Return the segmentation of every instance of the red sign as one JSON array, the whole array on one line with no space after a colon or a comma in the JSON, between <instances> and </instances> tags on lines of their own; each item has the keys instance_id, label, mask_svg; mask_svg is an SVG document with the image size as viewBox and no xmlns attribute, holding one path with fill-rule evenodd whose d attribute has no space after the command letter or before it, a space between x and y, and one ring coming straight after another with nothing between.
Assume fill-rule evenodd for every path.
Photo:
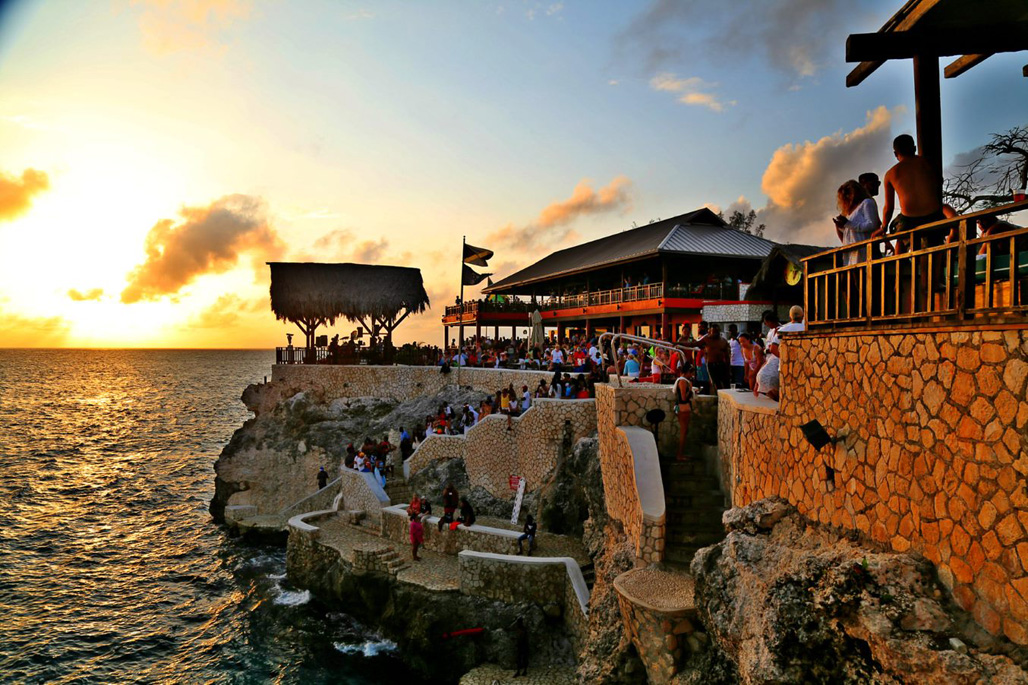
<instances>
[{"instance_id":1,"label":"red sign","mask_svg":"<svg viewBox=\"0 0 1028 685\"><path fill-rule=\"evenodd\" d=\"M521 478L520 476L512 475L509 478L509 486L512 491L518 490L519 485Z\"/></svg>"}]
</instances>

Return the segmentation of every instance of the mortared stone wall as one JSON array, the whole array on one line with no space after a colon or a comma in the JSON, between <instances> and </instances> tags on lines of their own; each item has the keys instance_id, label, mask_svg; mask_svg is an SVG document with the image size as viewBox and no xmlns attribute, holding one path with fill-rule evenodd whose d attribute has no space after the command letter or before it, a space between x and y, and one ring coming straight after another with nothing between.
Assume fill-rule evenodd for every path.
<instances>
[{"instance_id":1,"label":"mortared stone wall","mask_svg":"<svg viewBox=\"0 0 1028 685\"><path fill-rule=\"evenodd\" d=\"M936 565L940 579L951 590L956 601L992 634L1004 634L1018 644L1028 644L1028 453L1028 330L995 326L989 330L931 329L907 332L811 333L783 338L781 373L782 399L776 412L725 390L719 396L719 442L723 476L735 507L774 495L786 498L803 514L822 523L859 531L894 551L920 553ZM816 418L838 442L815 452L798 427Z\"/></svg>"}]
</instances>

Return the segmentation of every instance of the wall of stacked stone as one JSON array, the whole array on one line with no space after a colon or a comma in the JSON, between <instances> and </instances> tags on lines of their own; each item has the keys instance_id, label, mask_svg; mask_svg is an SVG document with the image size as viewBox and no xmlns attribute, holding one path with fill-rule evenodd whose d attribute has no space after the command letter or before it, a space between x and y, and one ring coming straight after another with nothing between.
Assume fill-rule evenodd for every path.
<instances>
[{"instance_id":1,"label":"wall of stacked stone","mask_svg":"<svg viewBox=\"0 0 1028 685\"><path fill-rule=\"evenodd\" d=\"M557 400L537 399L528 412L511 420L511 431L506 417L497 415L485 417L464 436L433 436L425 440L408 460L407 472L411 476L435 460L463 458L471 485L481 487L498 499L513 499L516 493L509 488L509 476L516 475L526 478L526 491L533 492L544 486L558 463L566 425L570 427L571 443L596 431L595 400Z\"/></svg>"},{"instance_id":2,"label":"wall of stacked stone","mask_svg":"<svg viewBox=\"0 0 1028 685\"><path fill-rule=\"evenodd\" d=\"M987 330L937 330L796 336L783 342L781 373L782 397L779 414L755 413L722 400L720 448L732 486L732 501L737 507L770 495L784 496L808 517L827 524L858 530L894 550L918 552L933 562L958 603L992 634L1004 634L1018 644L1028 644L1028 494L1024 485L1028 469L1028 330L997 327ZM840 442L817 453L804 439L798 426L812 419L818 419Z\"/></svg>"},{"instance_id":3,"label":"wall of stacked stone","mask_svg":"<svg viewBox=\"0 0 1028 685\"><path fill-rule=\"evenodd\" d=\"M357 472L349 469L343 469L341 473L340 491L342 495L342 501L339 506L339 510L363 511L372 528L380 530L382 526L382 508L389 506L390 502L388 497L375 478L373 474Z\"/></svg>"},{"instance_id":4,"label":"wall of stacked stone","mask_svg":"<svg viewBox=\"0 0 1028 685\"><path fill-rule=\"evenodd\" d=\"M645 420L646 413L653 409L662 409L665 413L665 419L659 426L656 438L660 454L673 455L678 451L679 427L674 409L676 402L671 385L639 384L626 384L619 388L614 380L611 384L615 391L615 401L616 425L637 426L652 430L652 425ZM689 432L689 442L715 444L717 437L717 398L709 395L696 395L694 400Z\"/></svg>"},{"instance_id":5,"label":"wall of stacked stone","mask_svg":"<svg viewBox=\"0 0 1028 685\"><path fill-rule=\"evenodd\" d=\"M433 462L464 458L465 452L465 438L462 434L457 436L443 435L428 435L417 447L404 464L405 476L409 478Z\"/></svg>"},{"instance_id":6,"label":"wall of stacked stone","mask_svg":"<svg viewBox=\"0 0 1028 685\"><path fill-rule=\"evenodd\" d=\"M464 552L459 555L460 590L462 594L482 597L511 604L526 603L537 604L553 617L559 616L564 612L565 582L568 573L562 561L546 561L496 555L487 555Z\"/></svg>"},{"instance_id":7,"label":"wall of stacked stone","mask_svg":"<svg viewBox=\"0 0 1028 685\"><path fill-rule=\"evenodd\" d=\"M437 527L437 517L432 517L424 522L424 549L447 554L457 554L462 551L468 550L498 554L515 554L517 550L517 538L521 532L476 525L470 528L461 526L452 531L445 527L441 532ZM399 507L390 507L382 510L382 536L399 545L409 545L409 517L401 504ZM550 539L553 533L539 532L535 544L540 545Z\"/></svg>"},{"instance_id":8,"label":"wall of stacked stone","mask_svg":"<svg viewBox=\"0 0 1028 685\"><path fill-rule=\"evenodd\" d=\"M571 558L534 558L486 554L466 551L459 554L460 593L515 604L526 602L535 603L552 616L562 615L577 651L588 634L588 617L587 613L588 591L577 563Z\"/></svg>"},{"instance_id":9,"label":"wall of stacked stone","mask_svg":"<svg viewBox=\"0 0 1028 685\"><path fill-rule=\"evenodd\" d=\"M299 365L274 365L272 369L272 381L291 386L296 391L312 391L327 399L351 397L377 397L398 401L406 401L424 395L436 394L446 386L457 383L457 373L441 374L439 367L343 365ZM468 368L460 371L460 385L491 393L512 383L518 391L523 384L534 389L542 378L549 381L553 373L538 371Z\"/></svg>"},{"instance_id":10,"label":"wall of stacked stone","mask_svg":"<svg viewBox=\"0 0 1028 685\"><path fill-rule=\"evenodd\" d=\"M627 537L636 550L637 559L647 563L654 563L663 560L665 536L665 516L662 505L658 516L647 515L644 510L637 479L635 457L627 435L622 427L626 421L637 419L637 411L660 396L652 387L639 390L634 387L618 388L612 385L599 385L596 401L601 467L607 512L622 524ZM656 479L662 495L659 469L651 477ZM638 399L631 396L639 393Z\"/></svg>"}]
</instances>

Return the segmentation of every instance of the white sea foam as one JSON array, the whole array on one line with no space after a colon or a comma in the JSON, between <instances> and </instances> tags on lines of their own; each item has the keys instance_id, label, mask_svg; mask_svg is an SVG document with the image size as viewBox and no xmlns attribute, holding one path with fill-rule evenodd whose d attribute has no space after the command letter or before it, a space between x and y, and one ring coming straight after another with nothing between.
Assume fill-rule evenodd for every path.
<instances>
[{"instance_id":1,"label":"white sea foam","mask_svg":"<svg viewBox=\"0 0 1028 685\"><path fill-rule=\"evenodd\" d=\"M372 657L384 652L390 652L397 649L397 644L391 641L385 639L376 641L369 640L359 644L348 644L336 642L334 646L337 650L345 654L361 654L366 657Z\"/></svg>"},{"instance_id":2,"label":"white sea foam","mask_svg":"<svg viewBox=\"0 0 1028 685\"><path fill-rule=\"evenodd\" d=\"M297 606L305 604L309 602L311 598L311 594L309 590L297 591L293 591L281 590L279 595L273 600L275 604L280 605L293 606Z\"/></svg>"},{"instance_id":3,"label":"white sea foam","mask_svg":"<svg viewBox=\"0 0 1028 685\"><path fill-rule=\"evenodd\" d=\"M280 574L268 574L268 578L272 580L279 581L284 579L288 576L285 572Z\"/></svg>"}]
</instances>

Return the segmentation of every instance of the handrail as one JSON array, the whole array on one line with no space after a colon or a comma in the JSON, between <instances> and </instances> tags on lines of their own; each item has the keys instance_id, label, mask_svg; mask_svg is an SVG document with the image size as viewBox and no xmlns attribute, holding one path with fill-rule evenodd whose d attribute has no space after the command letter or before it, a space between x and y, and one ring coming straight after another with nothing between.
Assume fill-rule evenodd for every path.
<instances>
[{"instance_id":1,"label":"handrail","mask_svg":"<svg viewBox=\"0 0 1028 685\"><path fill-rule=\"evenodd\" d=\"M942 319L961 320L984 314L1014 315L1021 317L1028 314L1028 229L1022 228L985 236L976 236L973 222L978 219L1028 209L1028 199L924 225L914 229L835 248L804 258L804 301L808 324L812 328L840 325L864 325L870 328L874 323ZM908 249L890 255L878 254L878 248L892 248L893 242ZM996 294L996 286L1010 287L1006 298L1002 289ZM946 243L955 231L957 239Z\"/></svg>"},{"instance_id":2,"label":"handrail","mask_svg":"<svg viewBox=\"0 0 1028 685\"><path fill-rule=\"evenodd\" d=\"M652 347L673 351L685 352L689 347L676 345L659 340L622 333L607 332L600 335L598 340L598 344L602 354L604 350L603 344L604 338L611 337L611 343L609 347L611 362L614 368L619 387L623 387L621 376L614 353L618 343L622 339L628 340L634 342L647 343Z\"/></svg>"}]
</instances>

